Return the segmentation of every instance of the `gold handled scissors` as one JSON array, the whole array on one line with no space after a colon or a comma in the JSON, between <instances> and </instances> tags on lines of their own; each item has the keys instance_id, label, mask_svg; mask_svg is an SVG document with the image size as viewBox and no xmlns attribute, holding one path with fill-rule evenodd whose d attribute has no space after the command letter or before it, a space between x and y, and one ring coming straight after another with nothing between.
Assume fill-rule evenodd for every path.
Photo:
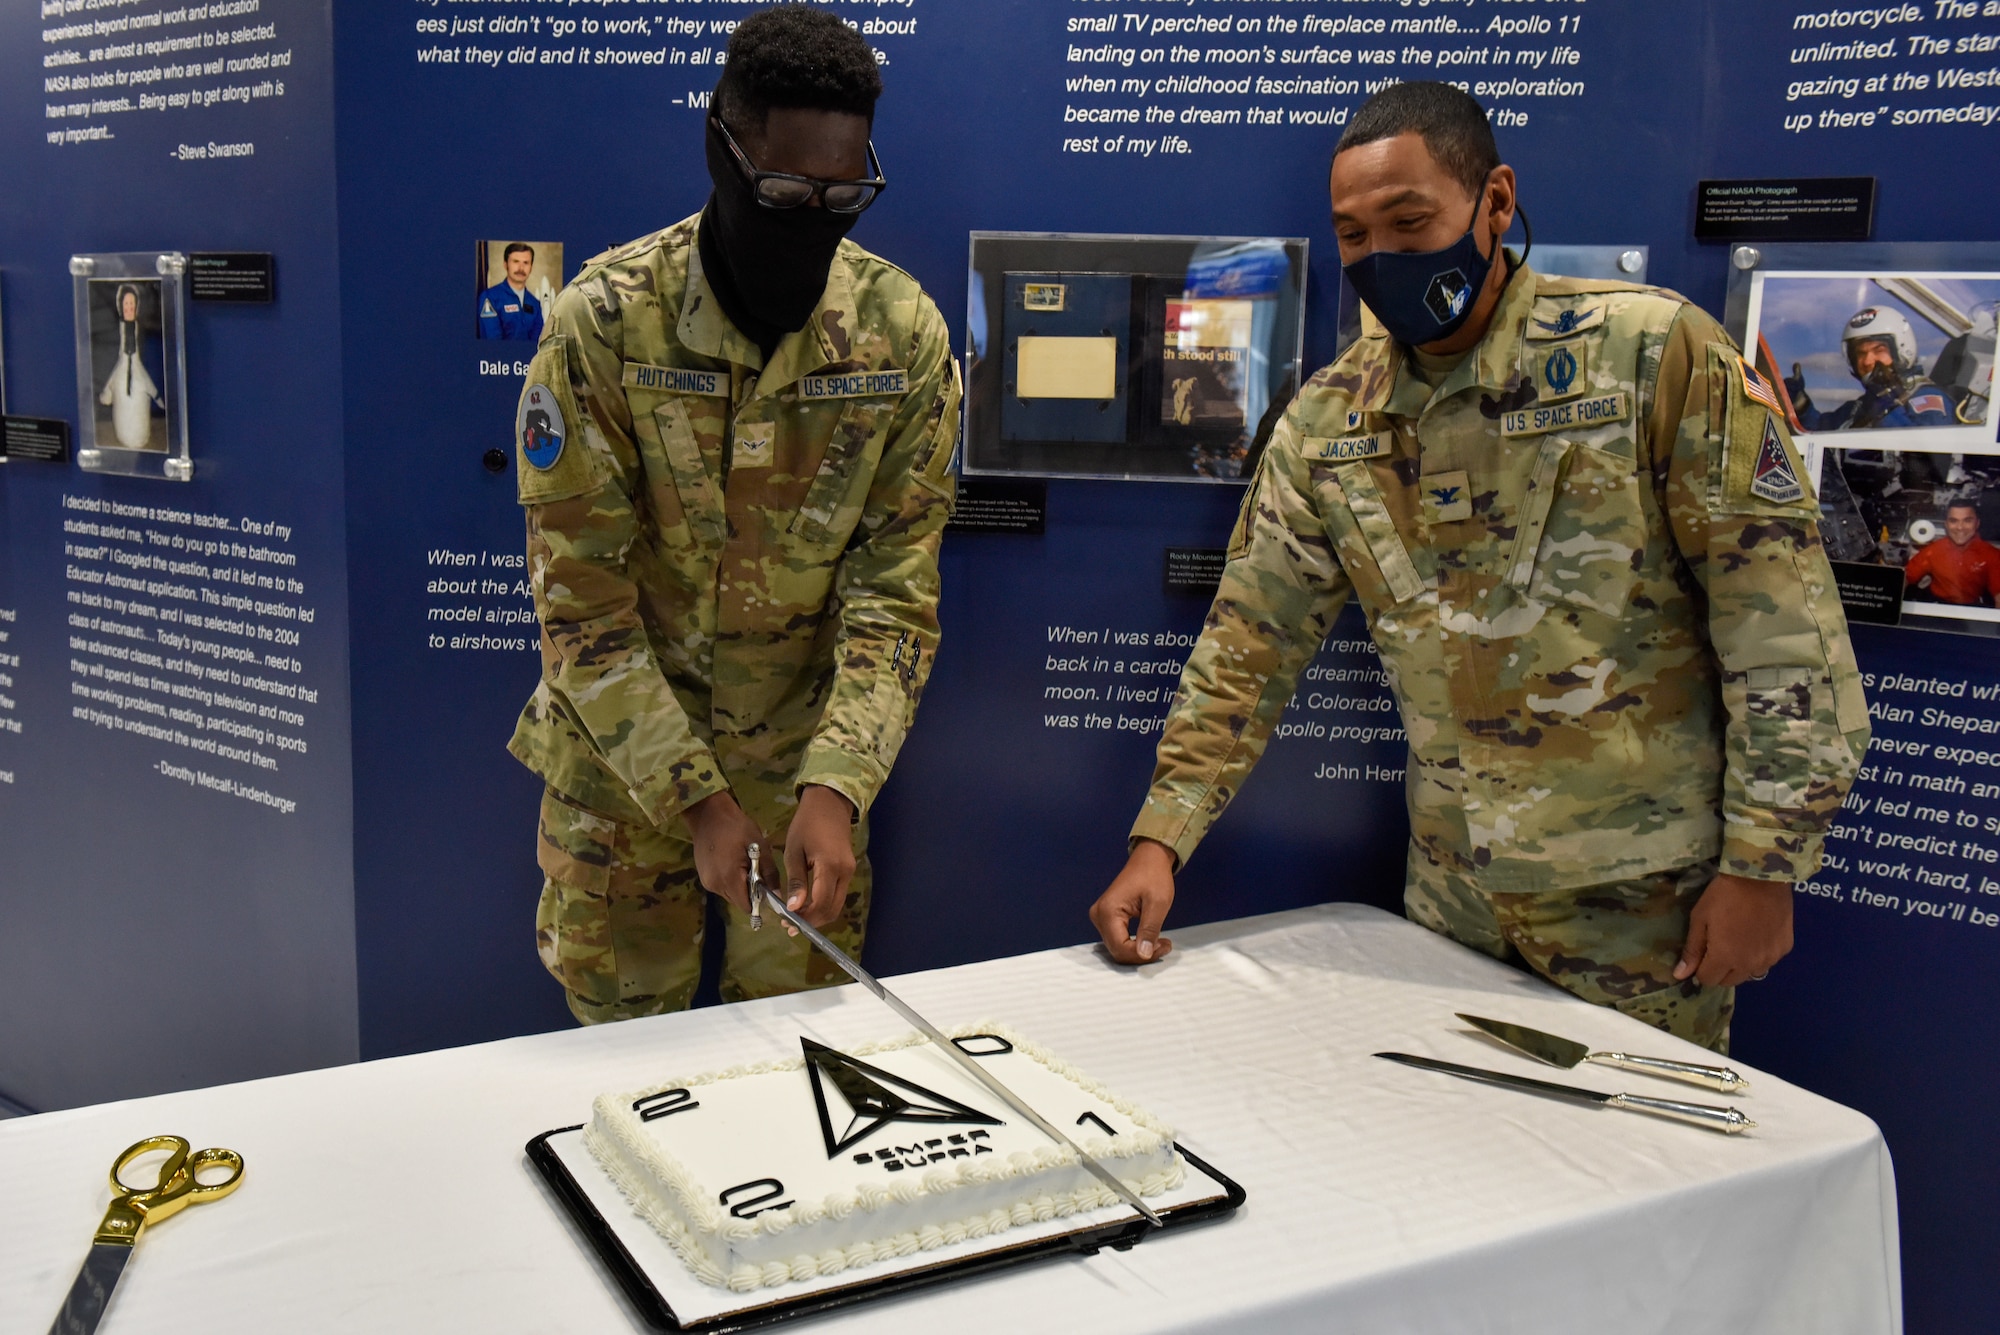
<instances>
[{"instance_id":1,"label":"gold handled scissors","mask_svg":"<svg viewBox=\"0 0 2000 1335\"><path fill-rule=\"evenodd\" d=\"M94 1235L92 1248L49 1335L92 1335L138 1239L148 1225L171 1216L190 1205L204 1203L230 1194L241 1184L245 1162L236 1151L219 1148L192 1150L189 1141L177 1135L152 1136L130 1146L116 1158L109 1174L113 1197ZM162 1150L167 1153L151 1186L135 1186L125 1181L122 1174L139 1158ZM227 1170L227 1177L208 1182L200 1181L200 1173L211 1170Z\"/></svg>"}]
</instances>

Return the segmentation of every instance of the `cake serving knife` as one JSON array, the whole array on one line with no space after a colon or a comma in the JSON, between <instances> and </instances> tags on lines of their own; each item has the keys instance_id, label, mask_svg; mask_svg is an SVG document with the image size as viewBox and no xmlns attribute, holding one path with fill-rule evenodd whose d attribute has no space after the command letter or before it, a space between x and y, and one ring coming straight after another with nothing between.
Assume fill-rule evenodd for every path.
<instances>
[{"instance_id":1,"label":"cake serving knife","mask_svg":"<svg viewBox=\"0 0 2000 1335\"><path fill-rule=\"evenodd\" d=\"M1748 1081L1731 1068L1607 1051L1593 1051L1584 1044L1526 1026L1458 1012L1457 1017L1510 1048L1548 1064L1567 1070L1585 1062L1681 1081L1730 1095L1748 1090Z\"/></svg>"},{"instance_id":2,"label":"cake serving knife","mask_svg":"<svg viewBox=\"0 0 2000 1335\"><path fill-rule=\"evenodd\" d=\"M1736 1108L1684 1102L1623 1093L1611 1094L1399 1052L1377 1052L1374 1056L1422 1069L1453 1075L1464 1079L1561 1100L1642 1113L1683 1122L1728 1134L1736 1134L1755 1128L1756 1123Z\"/></svg>"},{"instance_id":3,"label":"cake serving knife","mask_svg":"<svg viewBox=\"0 0 2000 1335\"><path fill-rule=\"evenodd\" d=\"M1080 1165L1115 1193L1154 1227L1164 1227L1164 1221L1129 1187L1100 1162L987 1071L920 1014L887 989L852 958L786 905L784 899L766 885L758 869L759 849L753 845L750 861L749 884L751 927L759 930L766 907L792 927L857 982L889 1006L992 1094L1058 1144L1075 1151Z\"/></svg>"}]
</instances>

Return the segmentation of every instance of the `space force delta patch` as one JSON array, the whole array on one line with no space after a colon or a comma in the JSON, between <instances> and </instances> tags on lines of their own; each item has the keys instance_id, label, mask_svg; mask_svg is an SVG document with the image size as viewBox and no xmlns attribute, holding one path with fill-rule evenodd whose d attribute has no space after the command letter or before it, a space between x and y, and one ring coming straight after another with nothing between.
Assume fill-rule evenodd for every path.
<instances>
[{"instance_id":1,"label":"space force delta patch","mask_svg":"<svg viewBox=\"0 0 2000 1335\"><path fill-rule=\"evenodd\" d=\"M907 372L899 369L865 372L805 375L798 382L798 391L801 398L808 400L823 400L894 395L905 395L908 391Z\"/></svg>"},{"instance_id":2,"label":"space force delta patch","mask_svg":"<svg viewBox=\"0 0 2000 1335\"><path fill-rule=\"evenodd\" d=\"M1766 417L1759 450L1753 470L1750 489L1753 494L1767 501L1779 504L1793 503L1803 499L1804 489L1774 420Z\"/></svg>"},{"instance_id":3,"label":"space force delta patch","mask_svg":"<svg viewBox=\"0 0 2000 1335\"><path fill-rule=\"evenodd\" d=\"M1628 415L1628 396L1624 391L1557 403L1542 405L1503 414L1501 421L1503 435L1510 437L1526 436L1564 429L1586 429L1624 421Z\"/></svg>"},{"instance_id":4,"label":"space force delta patch","mask_svg":"<svg viewBox=\"0 0 2000 1335\"><path fill-rule=\"evenodd\" d=\"M1385 431L1371 434L1332 438L1306 437L1303 441L1303 454L1307 459L1341 462L1373 458L1385 455L1390 451L1391 435Z\"/></svg>"},{"instance_id":5,"label":"space force delta patch","mask_svg":"<svg viewBox=\"0 0 2000 1335\"><path fill-rule=\"evenodd\" d=\"M729 397L731 390L728 376L720 372L664 367L628 362L623 365L622 383L625 387L668 393L713 397Z\"/></svg>"}]
</instances>

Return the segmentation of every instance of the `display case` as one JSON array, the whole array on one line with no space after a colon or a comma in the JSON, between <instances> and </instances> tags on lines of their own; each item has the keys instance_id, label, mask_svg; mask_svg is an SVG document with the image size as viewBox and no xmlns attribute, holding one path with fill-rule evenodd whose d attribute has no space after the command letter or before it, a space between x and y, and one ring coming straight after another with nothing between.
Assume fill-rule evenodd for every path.
<instances>
[{"instance_id":1,"label":"display case","mask_svg":"<svg viewBox=\"0 0 2000 1335\"><path fill-rule=\"evenodd\" d=\"M68 263L73 281L78 402L77 464L86 470L187 481L194 475L186 417L185 290L186 257L178 252L147 251L73 255Z\"/></svg>"},{"instance_id":2,"label":"display case","mask_svg":"<svg viewBox=\"0 0 2000 1335\"><path fill-rule=\"evenodd\" d=\"M976 232L972 234L966 347L967 423L963 468L966 473L1232 483L1247 478L1271 430L1301 381L1307 243L1304 239Z\"/></svg>"}]
</instances>

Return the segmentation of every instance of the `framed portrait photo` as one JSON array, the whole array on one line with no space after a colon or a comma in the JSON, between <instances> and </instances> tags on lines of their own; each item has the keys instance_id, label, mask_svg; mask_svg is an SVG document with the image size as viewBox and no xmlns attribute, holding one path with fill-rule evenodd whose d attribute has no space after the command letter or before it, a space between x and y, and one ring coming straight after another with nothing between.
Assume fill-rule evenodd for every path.
<instances>
[{"instance_id":1,"label":"framed portrait photo","mask_svg":"<svg viewBox=\"0 0 2000 1335\"><path fill-rule=\"evenodd\" d=\"M176 252L130 252L72 256L70 264L74 290L78 392L77 464L85 469L186 481L194 473L187 434L184 300L185 257Z\"/></svg>"},{"instance_id":2,"label":"framed portrait photo","mask_svg":"<svg viewBox=\"0 0 2000 1335\"><path fill-rule=\"evenodd\" d=\"M2000 637L2000 416L1993 411L1996 312L2000 312L2000 246L1855 245L1735 250L1729 312L1745 351L1776 390L1818 492L1823 539L1852 619Z\"/></svg>"}]
</instances>

